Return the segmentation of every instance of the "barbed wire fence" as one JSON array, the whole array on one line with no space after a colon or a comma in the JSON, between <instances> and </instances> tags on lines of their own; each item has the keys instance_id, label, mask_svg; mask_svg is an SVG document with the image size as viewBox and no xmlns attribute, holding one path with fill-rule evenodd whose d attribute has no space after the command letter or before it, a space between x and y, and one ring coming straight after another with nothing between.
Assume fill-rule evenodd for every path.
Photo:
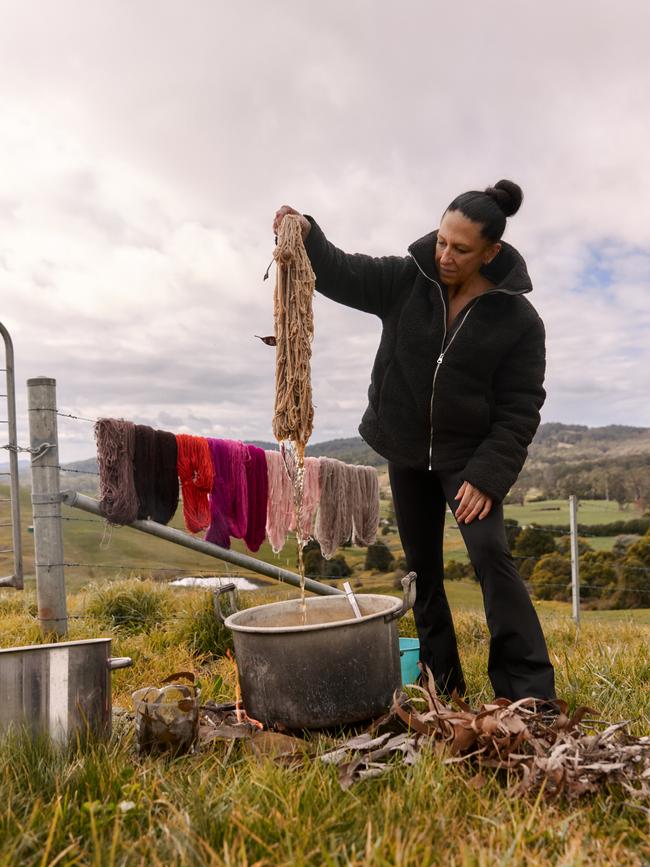
<instances>
[{"instance_id":1,"label":"barbed wire fence","mask_svg":"<svg viewBox=\"0 0 650 867\"><path fill-rule=\"evenodd\" d=\"M240 569L221 564L208 568L192 565L174 565L131 562L87 562L61 558L49 558L48 563L40 563L37 556L34 563L38 573L39 568L77 570L127 572L131 574L157 576L161 574L172 574L181 579L185 577L225 579L229 578L260 579L253 570ZM601 534L585 532L583 527L578 530L577 515L578 503L575 499L575 512L570 530L559 530L552 525L548 527L529 524L520 527L529 533L569 539L572 564L572 576L573 618L579 624L580 601L607 598L612 588L588 586L581 600L579 573L578 538L596 538ZM88 423L94 425L97 420L88 414L59 410L56 406L37 405L29 407L29 413L42 418L48 414L53 417L55 429L59 420ZM97 524L105 535L107 524L101 517L77 517L61 513L61 499L52 511L39 511L38 520L56 521L61 528L65 523ZM62 465L58 460L58 448L56 448L57 460L47 466L48 470L55 471L60 479L67 474L98 479L100 474L95 470ZM30 454L33 465L55 448L52 443L43 442L29 447L9 446L2 447ZM628 593L645 597L650 595L650 589L641 588L628 590L619 587L618 593ZM567 591L567 582L546 582L544 586L548 590ZM650 573L650 568L627 565L628 570ZM535 559L529 556L513 555L514 559L521 563ZM305 578L323 581L323 576L319 574L307 574ZM461 530L457 525L447 528L453 530ZM559 507L553 507L552 511L562 511ZM100 550L106 550L106 546L100 545ZM605 506L602 511L610 511Z\"/></svg>"}]
</instances>

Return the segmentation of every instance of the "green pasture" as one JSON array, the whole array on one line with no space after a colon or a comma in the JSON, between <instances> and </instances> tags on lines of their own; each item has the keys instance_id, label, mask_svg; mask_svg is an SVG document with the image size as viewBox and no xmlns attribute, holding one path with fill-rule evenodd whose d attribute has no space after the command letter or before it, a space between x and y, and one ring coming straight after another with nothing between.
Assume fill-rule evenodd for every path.
<instances>
[{"instance_id":1,"label":"green pasture","mask_svg":"<svg viewBox=\"0 0 650 867\"><path fill-rule=\"evenodd\" d=\"M539 794L517 795L515 778L487 771L482 787L474 785L474 764L444 764L445 755L426 750L414 767L396 766L382 778L361 782L344 792L338 784L336 768L319 762L318 755L333 744L330 736L312 734L305 739L303 761L291 768L254 756L245 744L217 741L194 755L171 759L136 756L132 719L118 716L110 741L61 750L15 737L0 742L0 866L37 867L60 865L198 865L225 867L308 867L387 867L527 865L629 865L639 867L648 863L650 840L644 806L631 793L609 788L574 801ZM70 639L113 635L112 654L132 656L134 667L113 674L113 704L129 710L134 689L158 682L171 671L195 670L207 698L225 702L235 696L235 666L224 654L224 634L215 626L209 593L146 582L127 581L69 594ZM650 630L634 611L615 618L589 616L577 631L563 606L551 603L539 606L557 676L558 692L571 706L590 705L605 721L631 720L631 732L637 735L649 732ZM476 705L492 697L486 673L488 638L476 585L460 582L449 585L471 702ZM25 644L41 640L33 613L33 594L0 590L0 627L5 643ZM131 625L107 620L111 593L132 598ZM240 594L241 606L271 600L294 590ZM402 634L414 634L412 616L401 621ZM148 614L138 621L138 610Z\"/></svg>"},{"instance_id":2,"label":"green pasture","mask_svg":"<svg viewBox=\"0 0 650 867\"><path fill-rule=\"evenodd\" d=\"M568 500L545 500L538 502L529 502L523 505L505 505L504 512L506 517L516 519L521 525L533 523L542 525L555 524L569 524L569 507ZM582 524L600 524L618 521L626 521L639 517L639 512L633 505L629 505L622 509L615 501L596 500L578 500L578 522Z\"/></svg>"}]
</instances>

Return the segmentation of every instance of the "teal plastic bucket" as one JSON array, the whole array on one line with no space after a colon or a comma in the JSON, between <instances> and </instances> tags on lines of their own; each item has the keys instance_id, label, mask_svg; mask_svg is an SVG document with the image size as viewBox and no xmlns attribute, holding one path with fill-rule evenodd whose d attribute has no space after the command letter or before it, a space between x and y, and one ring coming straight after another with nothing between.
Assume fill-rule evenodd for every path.
<instances>
[{"instance_id":1,"label":"teal plastic bucket","mask_svg":"<svg viewBox=\"0 0 650 867\"><path fill-rule=\"evenodd\" d=\"M401 671L402 685L415 683L417 678L420 673L418 666L420 645L418 639L414 638L400 638L399 640Z\"/></svg>"}]
</instances>

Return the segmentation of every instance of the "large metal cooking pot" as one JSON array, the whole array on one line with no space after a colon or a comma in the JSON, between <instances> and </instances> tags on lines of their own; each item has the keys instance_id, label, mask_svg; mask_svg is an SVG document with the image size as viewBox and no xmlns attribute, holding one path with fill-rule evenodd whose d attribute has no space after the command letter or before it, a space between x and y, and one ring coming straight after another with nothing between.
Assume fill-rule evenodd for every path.
<instances>
[{"instance_id":1,"label":"large metal cooking pot","mask_svg":"<svg viewBox=\"0 0 650 867\"><path fill-rule=\"evenodd\" d=\"M224 619L220 606L220 594L228 592L234 608L233 586L215 590L215 611L228 628L232 630L243 703L248 714L266 725L294 729L316 729L363 721L384 712L390 704L394 691L401 686L399 643L397 622L413 605L415 573L410 573L402 580L404 600L385 595L365 594L356 596L362 616L357 620L345 595L306 598L306 623L299 599L257 606L234 613Z\"/></svg>"},{"instance_id":2,"label":"large metal cooking pot","mask_svg":"<svg viewBox=\"0 0 650 867\"><path fill-rule=\"evenodd\" d=\"M111 671L130 666L133 661L128 657L111 658L111 638L94 639L0 649L0 735L13 727L27 730L33 734L49 734L56 742L64 742L79 732L90 732L101 737L109 737L111 730Z\"/></svg>"}]
</instances>

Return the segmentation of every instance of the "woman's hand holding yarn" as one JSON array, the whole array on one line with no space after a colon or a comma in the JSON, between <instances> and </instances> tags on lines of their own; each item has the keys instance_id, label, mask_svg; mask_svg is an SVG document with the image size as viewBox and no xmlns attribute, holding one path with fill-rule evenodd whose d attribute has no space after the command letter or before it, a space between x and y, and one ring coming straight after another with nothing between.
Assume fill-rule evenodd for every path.
<instances>
[{"instance_id":1,"label":"woman's hand holding yarn","mask_svg":"<svg viewBox=\"0 0 650 867\"><path fill-rule=\"evenodd\" d=\"M300 212L288 205L283 205L275 214L272 227L275 235L278 234L279 227L282 220L286 214L291 214L299 216L301 219L301 228L303 241L305 240L311 228L311 225L307 219Z\"/></svg>"}]
</instances>

